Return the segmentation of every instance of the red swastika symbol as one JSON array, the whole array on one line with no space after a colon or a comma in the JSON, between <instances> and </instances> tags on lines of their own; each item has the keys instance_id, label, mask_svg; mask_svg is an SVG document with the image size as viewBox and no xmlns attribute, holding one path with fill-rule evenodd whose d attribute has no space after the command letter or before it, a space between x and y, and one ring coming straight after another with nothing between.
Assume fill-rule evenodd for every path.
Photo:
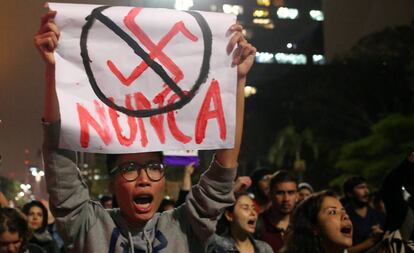
<instances>
[{"instance_id":1,"label":"red swastika symbol","mask_svg":"<svg viewBox=\"0 0 414 253\"><path fill-rule=\"evenodd\" d=\"M172 38L180 32L186 37L190 40L195 42L199 39L194 35L187 29L182 21L175 23L169 32L161 39L157 45L153 42L145 32L135 23L134 19L140 12L143 8L133 8L124 19L124 22L127 27L141 42L149 51L149 55L151 59L158 58L161 63L174 75L173 79L176 84L183 79L184 75L180 68L165 54L162 50L168 43ZM132 72L127 78L122 74L111 60L107 60L107 64L110 69L124 85L128 86L140 76L148 67L147 63L143 61L138 65L135 68Z\"/></svg>"}]
</instances>

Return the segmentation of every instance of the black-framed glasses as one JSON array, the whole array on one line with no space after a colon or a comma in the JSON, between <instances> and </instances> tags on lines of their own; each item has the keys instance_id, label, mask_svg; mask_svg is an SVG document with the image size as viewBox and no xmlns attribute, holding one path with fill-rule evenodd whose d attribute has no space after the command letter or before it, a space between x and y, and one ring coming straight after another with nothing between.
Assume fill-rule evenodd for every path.
<instances>
[{"instance_id":1,"label":"black-framed glasses","mask_svg":"<svg viewBox=\"0 0 414 253\"><path fill-rule=\"evenodd\" d=\"M144 164L140 164L136 162L127 162L119 165L113 168L110 172L111 175L121 173L121 175L126 181L131 182L136 180L139 176L142 170L144 170L146 174L151 181L160 181L165 175L165 167L163 163L154 161L150 161Z\"/></svg>"}]
</instances>

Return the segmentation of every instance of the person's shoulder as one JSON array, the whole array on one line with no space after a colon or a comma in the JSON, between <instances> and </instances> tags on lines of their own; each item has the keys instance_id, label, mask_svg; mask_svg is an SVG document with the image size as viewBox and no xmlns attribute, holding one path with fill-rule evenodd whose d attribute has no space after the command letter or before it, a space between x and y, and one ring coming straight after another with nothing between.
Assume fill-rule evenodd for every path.
<instances>
[{"instance_id":1,"label":"person's shoulder","mask_svg":"<svg viewBox=\"0 0 414 253\"><path fill-rule=\"evenodd\" d=\"M209 239L207 245L207 252L227 252L235 249L235 247L234 243L230 239L225 236L220 236L216 234L213 234Z\"/></svg>"},{"instance_id":2,"label":"person's shoulder","mask_svg":"<svg viewBox=\"0 0 414 253\"><path fill-rule=\"evenodd\" d=\"M27 247L27 251L25 252L32 253L46 253L46 251L44 249L37 245L32 243L28 243Z\"/></svg>"},{"instance_id":3,"label":"person's shoulder","mask_svg":"<svg viewBox=\"0 0 414 253\"><path fill-rule=\"evenodd\" d=\"M259 251L259 253L268 253L273 252L273 251L270 245L267 243L263 241L259 240L254 240L254 242L256 246Z\"/></svg>"}]
</instances>

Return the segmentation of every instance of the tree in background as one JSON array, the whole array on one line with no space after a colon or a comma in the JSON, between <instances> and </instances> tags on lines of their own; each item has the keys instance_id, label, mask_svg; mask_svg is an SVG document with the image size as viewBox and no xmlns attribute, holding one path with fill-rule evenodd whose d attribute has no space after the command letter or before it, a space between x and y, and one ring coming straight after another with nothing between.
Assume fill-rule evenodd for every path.
<instances>
[{"instance_id":1,"label":"tree in background","mask_svg":"<svg viewBox=\"0 0 414 253\"><path fill-rule=\"evenodd\" d=\"M303 132L298 133L293 125L289 125L278 132L274 143L269 151L268 158L270 162L278 167L282 167L290 169L293 169L298 172L301 180L303 173L306 169L306 162L303 158L303 152L306 146L310 148L315 159L318 157L318 148L313 136L312 131L306 128Z\"/></svg>"},{"instance_id":2,"label":"tree in background","mask_svg":"<svg viewBox=\"0 0 414 253\"><path fill-rule=\"evenodd\" d=\"M372 126L372 130L370 134L364 137L346 144L341 148L338 163L337 161L336 166L342 172L340 176L330 182L330 186L341 186L346 178L352 175L359 175L365 177L374 188L380 188L382 181L389 171L396 167L414 148L414 115L409 115L393 114L387 116Z\"/></svg>"},{"instance_id":3,"label":"tree in background","mask_svg":"<svg viewBox=\"0 0 414 253\"><path fill-rule=\"evenodd\" d=\"M325 187L332 179L341 175L344 171L336 166L343 145L363 138L371 134L374 124L389 115L401 113L407 115L414 112L414 35L414 25L406 25L387 29L363 38L347 55L321 66L284 66L280 65L268 66L269 74L278 73L272 81L258 87L258 93L246 101L246 125L241 158L250 159L250 164L263 160L263 154L268 154L273 145L277 135L290 122L299 129L310 129L317 138L319 153L318 160L309 159L304 153L308 169L305 174L306 179L317 187ZM400 156L405 155L405 150Z\"/></svg>"}]
</instances>

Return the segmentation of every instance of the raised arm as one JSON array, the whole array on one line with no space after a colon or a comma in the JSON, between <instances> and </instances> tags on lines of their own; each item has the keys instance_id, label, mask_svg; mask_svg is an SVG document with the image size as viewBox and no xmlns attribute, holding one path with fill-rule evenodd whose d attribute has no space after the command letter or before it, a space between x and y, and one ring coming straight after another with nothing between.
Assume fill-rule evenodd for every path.
<instances>
[{"instance_id":1,"label":"raised arm","mask_svg":"<svg viewBox=\"0 0 414 253\"><path fill-rule=\"evenodd\" d=\"M243 38L241 25L234 25L230 29L233 34L228 45L227 50L229 54L233 51L233 65L238 66L238 80L237 87L235 147L231 149L219 150L216 153L215 159L205 173L202 174L198 183L193 186L186 200L185 204L181 206L186 211L181 213L181 222L191 225L191 230L188 235L194 236L195 241L199 241L205 243L207 238L211 236L215 231L217 218L223 209L234 204L234 199L233 186L236 175L236 171L242 133L244 108L244 88L246 80L246 76L253 63L256 49ZM236 51L232 49L237 45Z\"/></svg>"},{"instance_id":2,"label":"raised arm","mask_svg":"<svg viewBox=\"0 0 414 253\"><path fill-rule=\"evenodd\" d=\"M56 11L50 11L41 17L41 22L40 27L38 31L34 37L34 43L42 58L45 64L45 85L44 108L43 119L47 122L55 122L60 120L59 106L55 86L55 63L54 52L57 47L59 38L60 36L60 32L57 26L54 22L54 18L56 15Z\"/></svg>"},{"instance_id":3,"label":"raised arm","mask_svg":"<svg viewBox=\"0 0 414 253\"><path fill-rule=\"evenodd\" d=\"M229 30L234 33L227 47L227 52L229 55L237 44L237 48L233 53L233 65L237 65L237 80L236 115L235 144L233 149L224 149L216 151L216 159L219 164L227 168L236 168L238 164L238 156L240 150L244 117L244 89L246 82L246 76L254 62L256 52L256 48L247 42L242 33L242 25L235 24Z\"/></svg>"},{"instance_id":4,"label":"raised arm","mask_svg":"<svg viewBox=\"0 0 414 253\"><path fill-rule=\"evenodd\" d=\"M97 216L94 212L93 204L90 200L88 188L86 184L81 178L80 172L76 164L76 152L59 148L60 120L59 106L55 84L55 63L54 52L57 48L60 35L59 29L54 22L55 12L50 11L42 17L40 27L34 38L34 43L45 63L45 84L44 111L43 115L44 125L43 157L45 166L45 175L47 188L50 198L50 208L59 225L61 235L66 244L70 247L81 239L86 228L94 224Z\"/></svg>"}]
</instances>

